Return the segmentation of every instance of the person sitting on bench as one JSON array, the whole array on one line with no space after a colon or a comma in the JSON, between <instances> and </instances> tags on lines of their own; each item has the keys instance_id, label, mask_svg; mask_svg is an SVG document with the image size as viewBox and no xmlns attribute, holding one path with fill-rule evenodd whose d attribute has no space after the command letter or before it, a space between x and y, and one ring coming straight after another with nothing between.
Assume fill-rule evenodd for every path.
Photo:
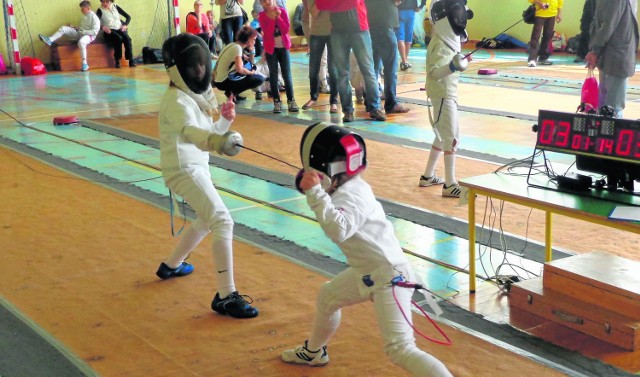
<instances>
[{"instance_id":1,"label":"person sitting on bench","mask_svg":"<svg viewBox=\"0 0 640 377\"><path fill-rule=\"evenodd\" d=\"M79 26L62 26L51 36L46 36L40 33L38 38L50 47L55 41L64 36L65 36L71 40L76 41L81 54L82 63L81 70L82 72L89 70L89 66L87 60L87 51L86 46L94 41L100 29L100 22L96 14L92 11L90 1L85 0L79 3L80 9L83 15Z\"/></svg>"},{"instance_id":2,"label":"person sitting on bench","mask_svg":"<svg viewBox=\"0 0 640 377\"><path fill-rule=\"evenodd\" d=\"M114 0L100 0L101 6L96 13L100 19L105 40L114 50L115 68L120 68L120 61L122 57L122 48L124 43L125 57L129 62L129 67L135 67L137 64L133 58L132 47L132 43L127 31L131 18L122 8L114 4ZM123 22L121 16L125 18Z\"/></svg>"}]
</instances>

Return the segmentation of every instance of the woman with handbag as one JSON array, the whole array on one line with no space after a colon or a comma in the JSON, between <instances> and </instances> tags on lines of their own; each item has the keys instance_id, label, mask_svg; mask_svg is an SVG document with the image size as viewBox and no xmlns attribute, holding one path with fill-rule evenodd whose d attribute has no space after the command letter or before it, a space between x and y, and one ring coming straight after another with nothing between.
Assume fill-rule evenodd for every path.
<instances>
[{"instance_id":1,"label":"woman with handbag","mask_svg":"<svg viewBox=\"0 0 640 377\"><path fill-rule=\"evenodd\" d=\"M531 37L529 44L528 61L527 67L536 67L537 64L544 65L549 65L553 64L549 59L550 54L549 45L552 39L554 32L555 24L561 22L562 18L562 14L563 0L529 0L529 3L534 4L536 8L535 15L535 19L532 30ZM540 42L541 33L542 37Z\"/></svg>"},{"instance_id":2,"label":"woman with handbag","mask_svg":"<svg viewBox=\"0 0 640 377\"><path fill-rule=\"evenodd\" d=\"M243 27L243 11L240 5L244 4L244 0L215 0L215 4L220 6L221 28L220 35L222 40L225 45L229 44L235 41L237 32Z\"/></svg>"},{"instance_id":3,"label":"woman with handbag","mask_svg":"<svg viewBox=\"0 0 640 377\"><path fill-rule=\"evenodd\" d=\"M265 77L256 73L255 66L249 63L246 66L243 60L243 50L246 48L253 50L257 35L257 31L248 26L244 26L238 31L236 41L232 43L227 44L220 53L213 72L213 85L218 89L224 91L226 97L234 96L234 102L238 99L240 92L258 87L265 81Z\"/></svg>"}]
</instances>

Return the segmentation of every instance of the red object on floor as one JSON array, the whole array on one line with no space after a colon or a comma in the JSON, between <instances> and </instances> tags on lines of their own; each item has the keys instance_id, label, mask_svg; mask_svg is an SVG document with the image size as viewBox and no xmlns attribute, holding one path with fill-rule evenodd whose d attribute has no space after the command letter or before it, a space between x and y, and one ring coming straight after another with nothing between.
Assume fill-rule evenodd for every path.
<instances>
[{"instance_id":1,"label":"red object on floor","mask_svg":"<svg viewBox=\"0 0 640 377\"><path fill-rule=\"evenodd\" d=\"M53 124L56 125L76 125L80 122L78 116L72 115L70 116L58 116L53 118Z\"/></svg>"},{"instance_id":2,"label":"red object on floor","mask_svg":"<svg viewBox=\"0 0 640 377\"><path fill-rule=\"evenodd\" d=\"M495 74L497 73L497 69L485 68L483 69L479 69L478 72L479 75L490 75Z\"/></svg>"},{"instance_id":3,"label":"red object on floor","mask_svg":"<svg viewBox=\"0 0 640 377\"><path fill-rule=\"evenodd\" d=\"M26 57L22 58L21 63L21 67L23 72L25 76L38 75L46 74L46 69L43 63L39 59L30 57Z\"/></svg>"}]
</instances>

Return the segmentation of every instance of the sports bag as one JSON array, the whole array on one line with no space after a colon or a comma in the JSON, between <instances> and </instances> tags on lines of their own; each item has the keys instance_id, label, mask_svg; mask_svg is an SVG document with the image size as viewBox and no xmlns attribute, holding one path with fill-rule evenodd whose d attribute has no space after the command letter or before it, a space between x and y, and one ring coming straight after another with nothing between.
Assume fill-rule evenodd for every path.
<instances>
[{"instance_id":1,"label":"sports bag","mask_svg":"<svg viewBox=\"0 0 640 377\"><path fill-rule=\"evenodd\" d=\"M581 102L577 110L584 113L596 113L598 109L599 103L599 89L598 82L594 74L593 69L589 69L587 74L587 78L584 80L581 91Z\"/></svg>"}]
</instances>

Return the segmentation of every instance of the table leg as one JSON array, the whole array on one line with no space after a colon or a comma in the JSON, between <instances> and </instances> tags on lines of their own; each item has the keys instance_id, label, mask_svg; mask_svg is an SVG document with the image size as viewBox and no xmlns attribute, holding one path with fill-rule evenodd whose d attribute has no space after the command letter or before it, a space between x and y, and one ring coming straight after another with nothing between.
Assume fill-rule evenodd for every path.
<instances>
[{"instance_id":1,"label":"table leg","mask_svg":"<svg viewBox=\"0 0 640 377\"><path fill-rule=\"evenodd\" d=\"M545 223L545 261L548 262L552 260L552 213L546 210Z\"/></svg>"},{"instance_id":2,"label":"table leg","mask_svg":"<svg viewBox=\"0 0 640 377\"><path fill-rule=\"evenodd\" d=\"M468 194L468 224L469 260L469 292L473 294L476 290L476 279L475 250L476 246L475 219L475 209L476 195L472 189L469 189Z\"/></svg>"}]
</instances>

